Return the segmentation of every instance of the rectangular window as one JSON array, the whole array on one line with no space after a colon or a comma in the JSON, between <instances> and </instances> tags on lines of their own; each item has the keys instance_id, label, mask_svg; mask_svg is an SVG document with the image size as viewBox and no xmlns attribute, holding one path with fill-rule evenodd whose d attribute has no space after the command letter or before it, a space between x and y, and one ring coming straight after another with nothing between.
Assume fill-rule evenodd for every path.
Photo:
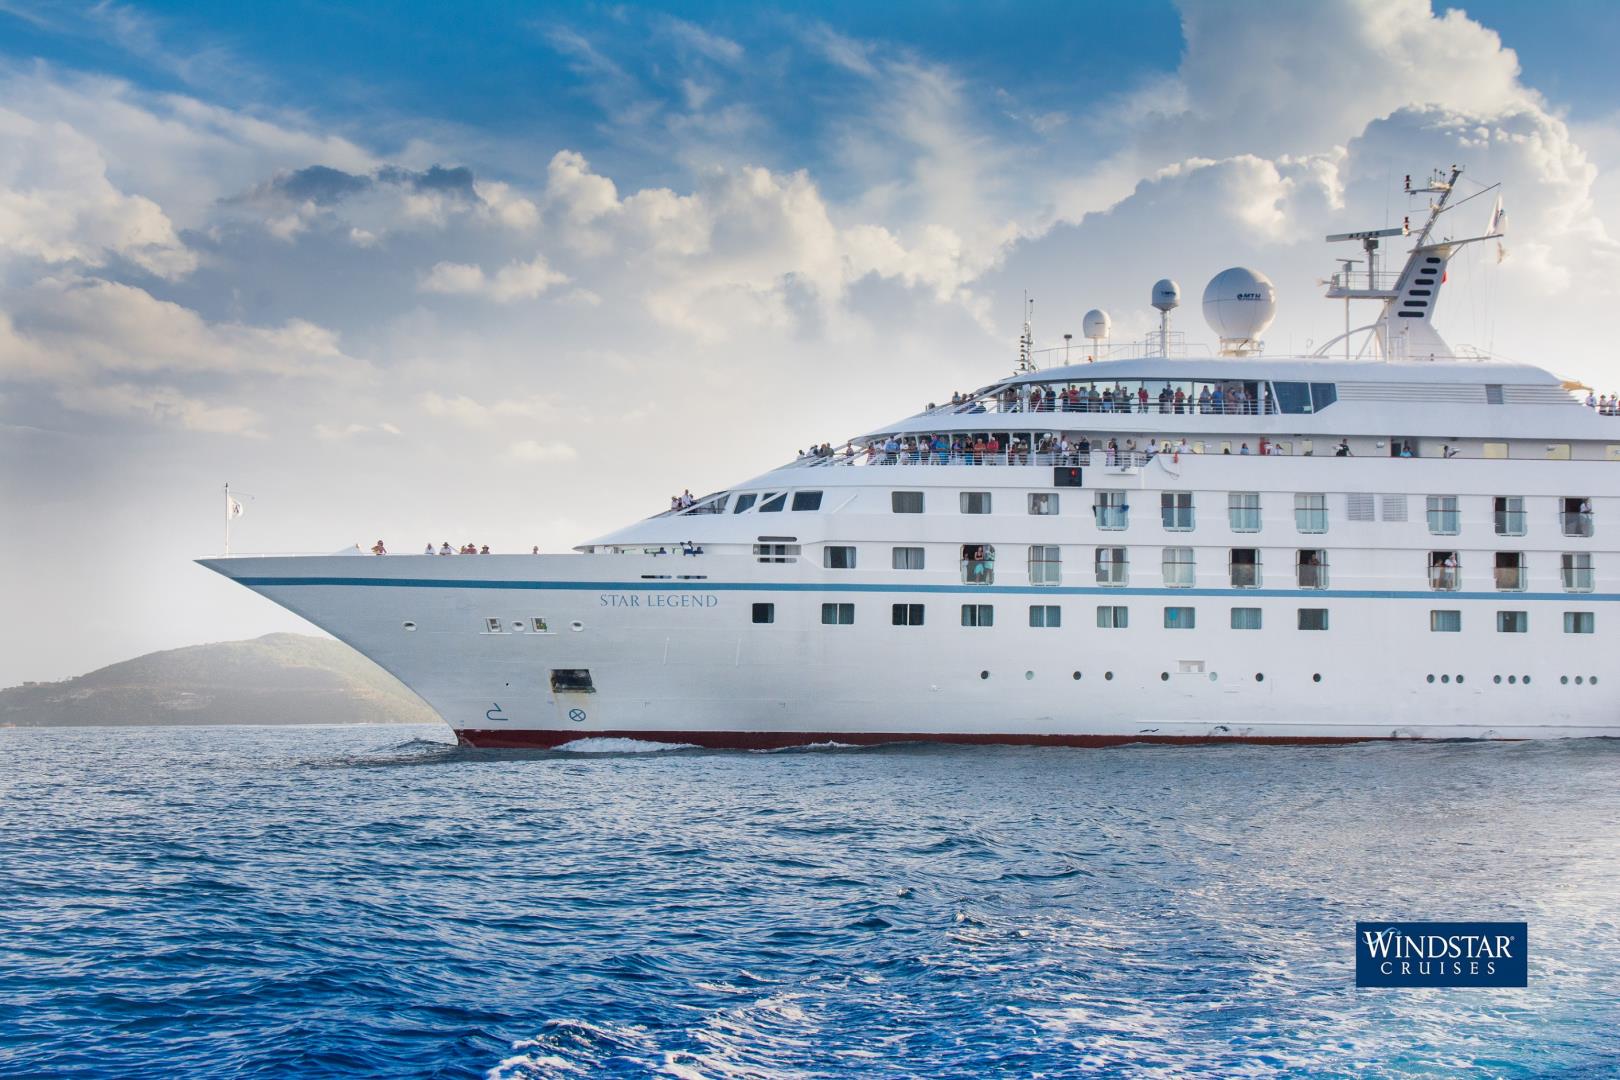
<instances>
[{"instance_id":1,"label":"rectangular window","mask_svg":"<svg viewBox=\"0 0 1620 1080\"><path fill-rule=\"evenodd\" d=\"M1194 529L1194 517L1193 494L1189 492L1162 492L1161 497L1161 518L1164 529L1168 531L1190 531Z\"/></svg>"},{"instance_id":2,"label":"rectangular window","mask_svg":"<svg viewBox=\"0 0 1620 1080\"><path fill-rule=\"evenodd\" d=\"M995 548L991 544L964 544L961 549L961 566L963 582L968 584L989 585L994 583Z\"/></svg>"},{"instance_id":3,"label":"rectangular window","mask_svg":"<svg viewBox=\"0 0 1620 1080\"><path fill-rule=\"evenodd\" d=\"M1563 590L1570 592L1591 592L1594 587L1594 572L1592 555L1588 553L1562 553L1561 558L1561 577Z\"/></svg>"},{"instance_id":4,"label":"rectangular window","mask_svg":"<svg viewBox=\"0 0 1620 1080\"><path fill-rule=\"evenodd\" d=\"M856 550L855 546L830 545L824 548L824 567L831 569L854 569L856 565Z\"/></svg>"},{"instance_id":5,"label":"rectangular window","mask_svg":"<svg viewBox=\"0 0 1620 1080\"><path fill-rule=\"evenodd\" d=\"M892 551L893 569L902 570L921 570L925 568L925 549L921 547L894 547Z\"/></svg>"},{"instance_id":6,"label":"rectangular window","mask_svg":"<svg viewBox=\"0 0 1620 1080\"><path fill-rule=\"evenodd\" d=\"M1230 614L1231 618L1231 629L1238 630L1258 630L1262 628L1262 609L1254 607L1233 607Z\"/></svg>"},{"instance_id":7,"label":"rectangular window","mask_svg":"<svg viewBox=\"0 0 1620 1080\"><path fill-rule=\"evenodd\" d=\"M1125 491L1096 491L1095 496L1094 512L1098 528L1108 530L1124 530L1128 525L1129 508Z\"/></svg>"},{"instance_id":8,"label":"rectangular window","mask_svg":"<svg viewBox=\"0 0 1620 1080\"><path fill-rule=\"evenodd\" d=\"M1097 627L1102 628L1126 628L1128 624L1128 607L1122 606L1099 605L1097 609Z\"/></svg>"},{"instance_id":9,"label":"rectangular window","mask_svg":"<svg viewBox=\"0 0 1620 1080\"><path fill-rule=\"evenodd\" d=\"M757 624L769 624L774 623L775 608L774 603L764 602L757 602L752 604L752 623Z\"/></svg>"},{"instance_id":10,"label":"rectangular window","mask_svg":"<svg viewBox=\"0 0 1620 1080\"><path fill-rule=\"evenodd\" d=\"M924 512L924 496L922 491L892 491L891 496L891 507L893 513L902 514L920 514Z\"/></svg>"},{"instance_id":11,"label":"rectangular window","mask_svg":"<svg viewBox=\"0 0 1620 1080\"><path fill-rule=\"evenodd\" d=\"M1495 497L1493 501L1493 512L1495 533L1502 536L1525 536L1525 520L1524 501L1522 497Z\"/></svg>"},{"instance_id":12,"label":"rectangular window","mask_svg":"<svg viewBox=\"0 0 1620 1080\"><path fill-rule=\"evenodd\" d=\"M854 620L854 603L822 603L821 608L821 622L826 625L852 625Z\"/></svg>"},{"instance_id":13,"label":"rectangular window","mask_svg":"<svg viewBox=\"0 0 1620 1080\"><path fill-rule=\"evenodd\" d=\"M816 511L820 509L823 493L819 491L798 491L793 494L791 507L792 511Z\"/></svg>"},{"instance_id":14,"label":"rectangular window","mask_svg":"<svg viewBox=\"0 0 1620 1080\"><path fill-rule=\"evenodd\" d=\"M1460 587L1460 559L1457 551L1430 551L1428 562L1429 585L1431 589L1441 591L1457 591Z\"/></svg>"},{"instance_id":15,"label":"rectangular window","mask_svg":"<svg viewBox=\"0 0 1620 1080\"><path fill-rule=\"evenodd\" d=\"M801 552L800 544L776 543L758 543L753 546L753 551L757 561L761 563L789 563L796 562Z\"/></svg>"},{"instance_id":16,"label":"rectangular window","mask_svg":"<svg viewBox=\"0 0 1620 1080\"><path fill-rule=\"evenodd\" d=\"M1258 492L1231 492L1228 497L1229 505L1229 526L1233 532L1258 532L1261 528L1260 505L1260 496Z\"/></svg>"},{"instance_id":17,"label":"rectangular window","mask_svg":"<svg viewBox=\"0 0 1620 1080\"><path fill-rule=\"evenodd\" d=\"M1495 552L1494 579L1496 589L1503 591L1522 591L1525 587L1526 570L1524 554L1519 552Z\"/></svg>"},{"instance_id":18,"label":"rectangular window","mask_svg":"<svg viewBox=\"0 0 1620 1080\"><path fill-rule=\"evenodd\" d=\"M1327 608L1300 608L1298 612L1298 628L1303 631L1326 631L1329 627L1329 613Z\"/></svg>"},{"instance_id":19,"label":"rectangular window","mask_svg":"<svg viewBox=\"0 0 1620 1080\"><path fill-rule=\"evenodd\" d=\"M1590 499L1586 497L1564 497L1561 501L1561 510L1560 517L1564 536L1589 537L1593 535L1593 517Z\"/></svg>"},{"instance_id":20,"label":"rectangular window","mask_svg":"<svg viewBox=\"0 0 1620 1080\"><path fill-rule=\"evenodd\" d=\"M1189 547L1168 547L1163 549L1162 564L1164 583L1166 587L1179 588L1193 587L1195 580L1195 571L1194 550Z\"/></svg>"},{"instance_id":21,"label":"rectangular window","mask_svg":"<svg viewBox=\"0 0 1620 1080\"><path fill-rule=\"evenodd\" d=\"M739 495L736 503L733 509L733 514L740 514L752 508L757 500L757 494L753 493L744 493Z\"/></svg>"},{"instance_id":22,"label":"rectangular window","mask_svg":"<svg viewBox=\"0 0 1620 1080\"><path fill-rule=\"evenodd\" d=\"M1164 610L1164 628L1169 629L1194 629L1196 618L1195 609L1191 607L1167 606Z\"/></svg>"},{"instance_id":23,"label":"rectangular window","mask_svg":"<svg viewBox=\"0 0 1620 1080\"><path fill-rule=\"evenodd\" d=\"M1031 585L1060 585L1062 577L1060 547L1054 546L1030 546L1028 550L1028 560L1029 580Z\"/></svg>"},{"instance_id":24,"label":"rectangular window","mask_svg":"<svg viewBox=\"0 0 1620 1080\"><path fill-rule=\"evenodd\" d=\"M1430 632L1460 632L1461 624L1460 610L1430 610Z\"/></svg>"},{"instance_id":25,"label":"rectangular window","mask_svg":"<svg viewBox=\"0 0 1620 1080\"><path fill-rule=\"evenodd\" d=\"M1594 634L1595 617L1593 612L1585 611L1563 612L1564 630L1565 634Z\"/></svg>"},{"instance_id":26,"label":"rectangular window","mask_svg":"<svg viewBox=\"0 0 1620 1080\"><path fill-rule=\"evenodd\" d=\"M1053 516L1058 514L1060 502L1058 493L1030 493L1028 497L1028 514L1039 516Z\"/></svg>"},{"instance_id":27,"label":"rectangular window","mask_svg":"<svg viewBox=\"0 0 1620 1080\"><path fill-rule=\"evenodd\" d=\"M1297 582L1300 588L1315 589L1326 589L1328 585L1328 566L1327 551L1323 549L1299 549L1296 558L1296 572Z\"/></svg>"},{"instance_id":28,"label":"rectangular window","mask_svg":"<svg viewBox=\"0 0 1620 1080\"><path fill-rule=\"evenodd\" d=\"M760 505L757 512L761 513L782 511L786 502L786 492L774 495L767 493Z\"/></svg>"},{"instance_id":29,"label":"rectangular window","mask_svg":"<svg viewBox=\"0 0 1620 1080\"><path fill-rule=\"evenodd\" d=\"M1248 548L1232 548L1230 552L1229 568L1231 587L1236 588L1258 588L1261 584L1261 568L1260 549Z\"/></svg>"},{"instance_id":30,"label":"rectangular window","mask_svg":"<svg viewBox=\"0 0 1620 1080\"><path fill-rule=\"evenodd\" d=\"M499 633L503 632L503 627L501 619L497 617L486 617L486 633Z\"/></svg>"},{"instance_id":31,"label":"rectangular window","mask_svg":"<svg viewBox=\"0 0 1620 1080\"><path fill-rule=\"evenodd\" d=\"M549 633L547 621L543 618L535 617L531 619L531 627L534 633Z\"/></svg>"},{"instance_id":32,"label":"rectangular window","mask_svg":"<svg viewBox=\"0 0 1620 1080\"><path fill-rule=\"evenodd\" d=\"M1031 605L1029 609L1029 626L1039 628L1059 628L1061 624L1061 607L1057 605Z\"/></svg>"},{"instance_id":33,"label":"rectangular window","mask_svg":"<svg viewBox=\"0 0 1620 1080\"><path fill-rule=\"evenodd\" d=\"M1426 509L1428 528L1432 535L1456 535L1459 530L1459 521L1458 498L1454 496L1431 496L1426 498Z\"/></svg>"},{"instance_id":34,"label":"rectangular window","mask_svg":"<svg viewBox=\"0 0 1620 1080\"><path fill-rule=\"evenodd\" d=\"M892 624L896 626L920 626L924 624L924 604L897 603L892 605Z\"/></svg>"},{"instance_id":35,"label":"rectangular window","mask_svg":"<svg viewBox=\"0 0 1620 1080\"><path fill-rule=\"evenodd\" d=\"M1100 547L1095 550L1095 573L1097 584L1107 586L1125 586L1128 582L1128 562L1127 549L1116 547L1112 548Z\"/></svg>"},{"instance_id":36,"label":"rectangular window","mask_svg":"<svg viewBox=\"0 0 1620 1080\"><path fill-rule=\"evenodd\" d=\"M991 494L987 492L961 492L959 496L960 504L960 512L964 514L991 514Z\"/></svg>"},{"instance_id":37,"label":"rectangular window","mask_svg":"<svg viewBox=\"0 0 1620 1080\"><path fill-rule=\"evenodd\" d=\"M1323 533L1327 531L1327 519L1326 496L1322 494L1295 494L1295 506L1296 526L1299 533Z\"/></svg>"},{"instance_id":38,"label":"rectangular window","mask_svg":"<svg viewBox=\"0 0 1620 1080\"><path fill-rule=\"evenodd\" d=\"M984 604L962 604L961 609L961 625L965 627L989 627L994 625L994 610L992 605Z\"/></svg>"},{"instance_id":39,"label":"rectangular window","mask_svg":"<svg viewBox=\"0 0 1620 1080\"><path fill-rule=\"evenodd\" d=\"M1497 611L1497 631L1503 633L1526 633L1528 628L1528 614L1524 611Z\"/></svg>"}]
</instances>

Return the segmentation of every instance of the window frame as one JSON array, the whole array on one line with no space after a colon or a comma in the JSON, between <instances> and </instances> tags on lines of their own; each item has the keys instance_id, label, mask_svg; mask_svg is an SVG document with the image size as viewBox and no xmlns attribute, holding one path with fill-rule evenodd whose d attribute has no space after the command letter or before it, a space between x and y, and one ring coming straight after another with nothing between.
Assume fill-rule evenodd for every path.
<instances>
[{"instance_id":1,"label":"window frame","mask_svg":"<svg viewBox=\"0 0 1620 1080\"><path fill-rule=\"evenodd\" d=\"M1528 633L1528 610L1497 610L1495 624L1497 633Z\"/></svg>"},{"instance_id":2,"label":"window frame","mask_svg":"<svg viewBox=\"0 0 1620 1080\"><path fill-rule=\"evenodd\" d=\"M1029 624L1030 628L1055 629L1061 629L1062 606L1055 604L1030 604L1029 609ZM1036 613L1040 613L1039 622Z\"/></svg>"},{"instance_id":3,"label":"window frame","mask_svg":"<svg viewBox=\"0 0 1620 1080\"><path fill-rule=\"evenodd\" d=\"M1234 606L1230 608L1229 623L1229 628L1233 630L1263 630L1263 608L1255 606ZM1240 625L1239 612L1246 614L1253 613L1253 625Z\"/></svg>"},{"instance_id":4,"label":"window frame","mask_svg":"<svg viewBox=\"0 0 1620 1080\"><path fill-rule=\"evenodd\" d=\"M1323 591L1329 588L1329 549L1296 549L1295 572L1296 586L1300 589ZM1312 576L1317 579L1315 584L1305 584L1304 579L1307 568L1312 572ZM1303 558L1308 551L1318 557L1315 563L1306 563Z\"/></svg>"},{"instance_id":5,"label":"window frame","mask_svg":"<svg viewBox=\"0 0 1620 1080\"><path fill-rule=\"evenodd\" d=\"M926 547L918 545L898 545L891 548L891 569L898 570L924 570L926 566ZM902 559L902 552L908 553L904 558L908 563L910 559L910 553L915 552L918 556L916 565L901 565Z\"/></svg>"},{"instance_id":6,"label":"window frame","mask_svg":"<svg viewBox=\"0 0 1620 1080\"><path fill-rule=\"evenodd\" d=\"M1163 628L1169 630L1196 630L1196 607L1189 605L1166 605L1163 609Z\"/></svg>"},{"instance_id":7,"label":"window frame","mask_svg":"<svg viewBox=\"0 0 1620 1080\"><path fill-rule=\"evenodd\" d=\"M1161 491L1161 524L1164 530L1170 532L1193 532L1196 526L1194 493L1190 491Z\"/></svg>"},{"instance_id":8,"label":"window frame","mask_svg":"<svg viewBox=\"0 0 1620 1080\"><path fill-rule=\"evenodd\" d=\"M961 608L961 626L965 628L989 628L994 626L994 605L982 603L962 603Z\"/></svg>"},{"instance_id":9,"label":"window frame","mask_svg":"<svg viewBox=\"0 0 1620 1080\"><path fill-rule=\"evenodd\" d=\"M1189 546L1165 546L1161 552L1161 569L1164 587L1180 589L1195 587L1197 575L1195 549ZM1176 568L1176 572L1172 575L1172 567Z\"/></svg>"},{"instance_id":10,"label":"window frame","mask_svg":"<svg viewBox=\"0 0 1620 1080\"><path fill-rule=\"evenodd\" d=\"M853 602L823 602L821 606L821 625L834 625L845 626L854 624L854 610L855 606ZM829 615L834 616L829 620ZM847 614L848 618L843 618Z\"/></svg>"},{"instance_id":11,"label":"window frame","mask_svg":"<svg viewBox=\"0 0 1620 1080\"><path fill-rule=\"evenodd\" d=\"M898 514L923 514L926 508L925 492L918 490L891 490L891 513ZM910 509L911 497L915 497L915 509Z\"/></svg>"},{"instance_id":12,"label":"window frame","mask_svg":"<svg viewBox=\"0 0 1620 1080\"><path fill-rule=\"evenodd\" d=\"M1461 633L1461 609L1430 609L1430 622L1429 629L1431 633ZM1452 625L1442 625L1448 622Z\"/></svg>"},{"instance_id":13,"label":"window frame","mask_svg":"<svg viewBox=\"0 0 1620 1080\"><path fill-rule=\"evenodd\" d=\"M1297 630L1307 632L1327 632L1330 627L1330 609L1325 607L1319 608L1297 608ZM1312 616L1320 615L1320 625L1307 625L1307 622L1318 621L1313 618L1308 620L1307 615Z\"/></svg>"},{"instance_id":14,"label":"window frame","mask_svg":"<svg viewBox=\"0 0 1620 1080\"><path fill-rule=\"evenodd\" d=\"M1319 535L1327 533L1329 524L1328 517L1327 499L1325 493L1295 493L1295 505L1294 512L1297 533L1304 535ZM1305 500L1319 500L1319 505L1311 505ZM1308 527L1310 522L1319 522L1320 527ZM1319 517L1310 517L1306 515L1319 515Z\"/></svg>"},{"instance_id":15,"label":"window frame","mask_svg":"<svg viewBox=\"0 0 1620 1080\"><path fill-rule=\"evenodd\" d=\"M1261 531L1263 522L1261 517L1262 505L1260 492L1235 491L1228 493L1228 508L1229 530L1235 533L1257 533ZM1248 514L1253 513L1253 527L1240 523L1240 514ZM1240 505L1238 500L1253 497L1253 506Z\"/></svg>"},{"instance_id":16,"label":"window frame","mask_svg":"<svg viewBox=\"0 0 1620 1080\"><path fill-rule=\"evenodd\" d=\"M1430 534L1450 536L1459 535L1461 519L1459 495L1427 495L1426 500L1426 523Z\"/></svg>"},{"instance_id":17,"label":"window frame","mask_svg":"<svg viewBox=\"0 0 1620 1080\"><path fill-rule=\"evenodd\" d=\"M988 491L959 491L959 512L964 515L983 516L991 514L993 505L992 493ZM971 508L980 504L982 499L982 509Z\"/></svg>"},{"instance_id":18,"label":"window frame","mask_svg":"<svg viewBox=\"0 0 1620 1080\"><path fill-rule=\"evenodd\" d=\"M1062 568L1061 545L1029 545L1027 552L1028 579L1031 586L1054 587L1062 585Z\"/></svg>"},{"instance_id":19,"label":"window frame","mask_svg":"<svg viewBox=\"0 0 1620 1080\"><path fill-rule=\"evenodd\" d=\"M1097 605L1097 628L1106 629L1124 629L1129 627L1129 605L1108 605ZM1105 620L1104 612L1108 613Z\"/></svg>"},{"instance_id":20,"label":"window frame","mask_svg":"<svg viewBox=\"0 0 1620 1080\"><path fill-rule=\"evenodd\" d=\"M823 547L823 569L854 570L857 566L857 545L838 545L828 544ZM847 552L847 562L841 565L837 565L834 556L835 552Z\"/></svg>"},{"instance_id":21,"label":"window frame","mask_svg":"<svg viewBox=\"0 0 1620 1080\"><path fill-rule=\"evenodd\" d=\"M1097 585L1112 588L1128 587L1130 575L1129 547L1097 546L1094 552L1094 572ZM1118 579L1114 580L1112 574L1106 579L1103 572L1105 566L1118 569ZM1104 557L1105 552L1110 553L1109 557Z\"/></svg>"},{"instance_id":22,"label":"window frame","mask_svg":"<svg viewBox=\"0 0 1620 1080\"><path fill-rule=\"evenodd\" d=\"M925 619L925 605L920 603L899 602L891 604L891 625L912 627L924 625Z\"/></svg>"}]
</instances>

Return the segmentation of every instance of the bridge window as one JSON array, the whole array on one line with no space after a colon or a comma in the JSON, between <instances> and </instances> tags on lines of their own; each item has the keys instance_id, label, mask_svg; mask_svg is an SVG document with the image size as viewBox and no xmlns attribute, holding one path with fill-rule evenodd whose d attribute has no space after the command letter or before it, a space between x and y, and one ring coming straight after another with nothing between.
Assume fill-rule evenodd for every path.
<instances>
[{"instance_id":1,"label":"bridge window","mask_svg":"<svg viewBox=\"0 0 1620 1080\"><path fill-rule=\"evenodd\" d=\"M786 492L775 494L767 493L757 512L763 513L768 512L778 512L782 511L786 502Z\"/></svg>"},{"instance_id":2,"label":"bridge window","mask_svg":"<svg viewBox=\"0 0 1620 1080\"><path fill-rule=\"evenodd\" d=\"M816 511L820 509L823 495L822 491L798 491L793 494L791 507L793 511Z\"/></svg>"},{"instance_id":3,"label":"bridge window","mask_svg":"<svg viewBox=\"0 0 1620 1080\"><path fill-rule=\"evenodd\" d=\"M758 497L757 493L744 493L739 495L736 503L733 509L733 514L740 514L748 510L753 507Z\"/></svg>"}]
</instances>

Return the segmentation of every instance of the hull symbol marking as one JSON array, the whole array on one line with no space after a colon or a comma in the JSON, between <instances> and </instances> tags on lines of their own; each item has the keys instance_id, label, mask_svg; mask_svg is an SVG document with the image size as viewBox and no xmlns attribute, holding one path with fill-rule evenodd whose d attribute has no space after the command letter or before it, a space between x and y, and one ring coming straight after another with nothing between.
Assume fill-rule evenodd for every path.
<instances>
[{"instance_id":1,"label":"hull symbol marking","mask_svg":"<svg viewBox=\"0 0 1620 1080\"><path fill-rule=\"evenodd\" d=\"M583 709L577 708L569 709L568 717L571 721L578 722L584 722L587 718L587 714Z\"/></svg>"},{"instance_id":2,"label":"hull symbol marking","mask_svg":"<svg viewBox=\"0 0 1620 1080\"><path fill-rule=\"evenodd\" d=\"M493 708L486 711L485 715L487 720L492 721L502 721L510 719L501 714L501 708L498 703L493 703Z\"/></svg>"}]
</instances>

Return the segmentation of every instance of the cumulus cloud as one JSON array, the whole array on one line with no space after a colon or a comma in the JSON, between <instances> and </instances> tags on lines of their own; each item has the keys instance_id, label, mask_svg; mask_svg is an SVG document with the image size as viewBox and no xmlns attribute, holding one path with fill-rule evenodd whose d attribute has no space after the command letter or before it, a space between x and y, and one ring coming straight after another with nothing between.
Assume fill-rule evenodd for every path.
<instances>
[{"instance_id":1,"label":"cumulus cloud","mask_svg":"<svg viewBox=\"0 0 1620 1080\"><path fill-rule=\"evenodd\" d=\"M569 276L552 269L542 254L526 262L512 262L489 276L480 266L444 261L434 265L418 286L422 292L450 295L480 296L501 303L537 298L553 286L570 282Z\"/></svg>"},{"instance_id":2,"label":"cumulus cloud","mask_svg":"<svg viewBox=\"0 0 1620 1080\"><path fill-rule=\"evenodd\" d=\"M117 382L63 386L56 391L56 398L65 406L76 411L99 416L138 419L162 426L175 426L188 431L212 434L225 434L261 438L260 417L254 410L246 406L210 403L190 396L171 386L147 386Z\"/></svg>"}]
</instances>

